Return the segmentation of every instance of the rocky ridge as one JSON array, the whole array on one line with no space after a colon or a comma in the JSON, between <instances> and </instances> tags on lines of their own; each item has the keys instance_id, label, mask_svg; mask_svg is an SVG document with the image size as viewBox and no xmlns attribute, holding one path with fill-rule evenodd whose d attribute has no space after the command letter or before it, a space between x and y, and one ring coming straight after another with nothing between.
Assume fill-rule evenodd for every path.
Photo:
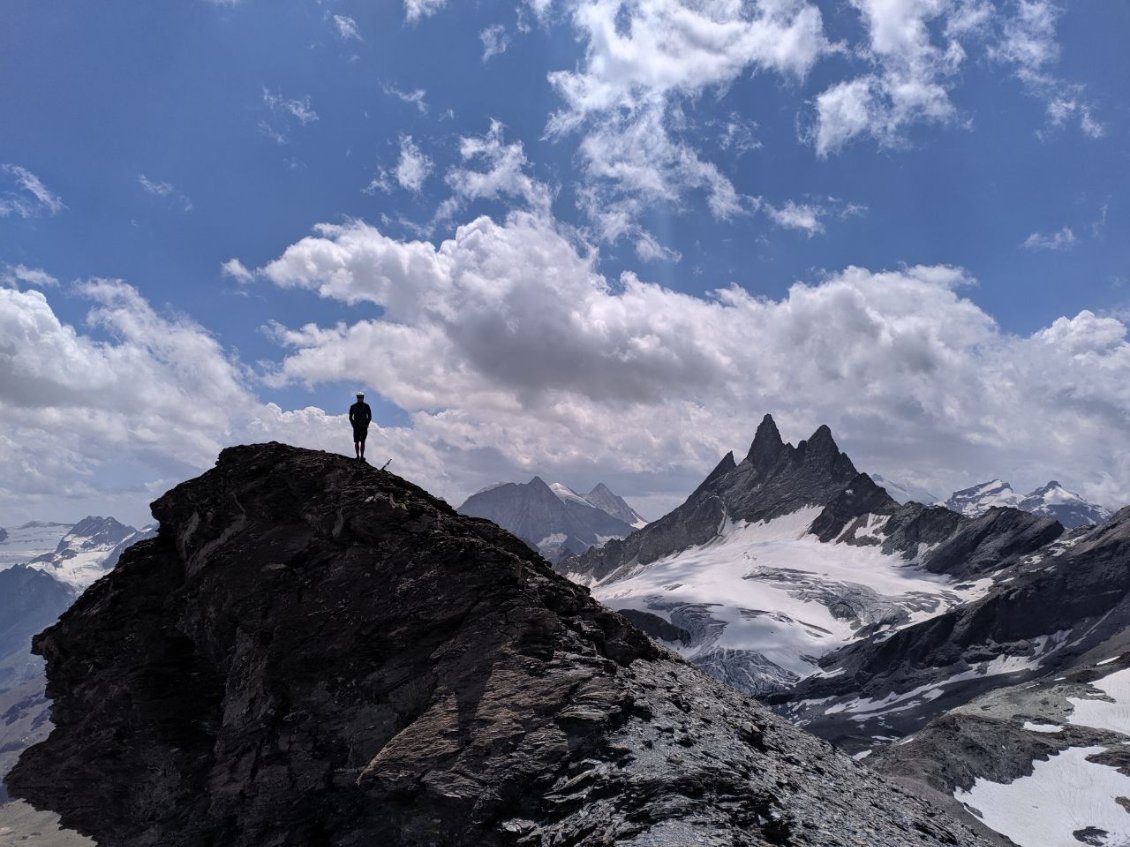
<instances>
[{"instance_id":1,"label":"rocky ridge","mask_svg":"<svg viewBox=\"0 0 1130 847\"><path fill-rule=\"evenodd\" d=\"M679 508L630 536L557 564L558 571L591 588L597 598L624 613L647 632L726 683L759 697L786 693L805 677L823 674L820 657L849 643L880 643L899 630L980 597L997 577L1061 536L1064 528L1052 519L1012 509L995 509L977 518L968 518L942 507L897 502L866 473L859 473L824 426L796 446L784 443L771 416L765 416L743 461L728 454Z\"/></svg>"},{"instance_id":2,"label":"rocky ridge","mask_svg":"<svg viewBox=\"0 0 1130 847\"><path fill-rule=\"evenodd\" d=\"M783 712L823 736L850 748L872 746L868 739L903 736L921 728L927 721L992 689L1017 685L1070 666L1083 653L1130 628L1130 506L1101 527L1079 529L1011 563L982 598L903 629L882 640L859 641L821 659L822 673L800 683L786 698Z\"/></svg>"},{"instance_id":3,"label":"rocky ridge","mask_svg":"<svg viewBox=\"0 0 1130 847\"><path fill-rule=\"evenodd\" d=\"M336 456L271 444L225 449L214 469L154 502L160 534L125 551L116 570L95 585L34 644L47 660L55 730L48 740L25 753L8 782L17 795L61 812L63 821L107 844L135 847L206 845L582 845L866 845L870 847L986 843L965 826L660 649L621 617L603 608L495 525L459 516L443 503L388 473Z\"/></svg>"}]
</instances>

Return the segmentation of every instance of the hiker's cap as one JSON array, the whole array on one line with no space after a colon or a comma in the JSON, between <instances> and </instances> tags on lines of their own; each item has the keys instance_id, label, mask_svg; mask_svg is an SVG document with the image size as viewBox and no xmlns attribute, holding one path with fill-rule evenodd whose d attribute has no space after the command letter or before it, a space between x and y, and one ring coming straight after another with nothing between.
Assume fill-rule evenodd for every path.
<instances>
[{"instance_id":1,"label":"hiker's cap","mask_svg":"<svg viewBox=\"0 0 1130 847\"><path fill-rule=\"evenodd\" d=\"M357 392L356 395L357 397L361 398L365 396L363 392Z\"/></svg>"}]
</instances>

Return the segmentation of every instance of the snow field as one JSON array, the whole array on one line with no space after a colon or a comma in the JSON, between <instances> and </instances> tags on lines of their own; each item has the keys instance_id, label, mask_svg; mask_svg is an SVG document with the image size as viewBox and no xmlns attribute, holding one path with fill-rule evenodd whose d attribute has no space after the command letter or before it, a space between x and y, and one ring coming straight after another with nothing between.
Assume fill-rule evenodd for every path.
<instances>
[{"instance_id":1,"label":"snow field","mask_svg":"<svg viewBox=\"0 0 1130 847\"><path fill-rule=\"evenodd\" d=\"M970 791L957 790L954 795L957 800L978 811L984 824L1008 837L1021 847L1079 847L1080 842L1072 833L1092 826L1109 834L1103 841L1089 842L1114 847L1127 844L1130 839L1130 813L1115 801L1116 797L1130 797L1130 777L1124 776L1115 768L1086 761L1087 757L1103 751L1103 747L1069 748L1045 761L1035 761L1033 773L1007 784L996 783L979 778Z\"/></svg>"},{"instance_id":2,"label":"snow field","mask_svg":"<svg viewBox=\"0 0 1130 847\"><path fill-rule=\"evenodd\" d=\"M771 521L754 524L726 523L712 542L635 568L629 574L590 586L595 597L612 608L645 610L671 621L670 607L681 604L709 607L709 615L722 626L705 641L677 649L688 659L708 650L726 649L756 652L783 668L802 677L816 672L815 658L856 639L858 622L832 612L841 597L854 597L856 602L871 603L880 615L884 609L904 609L911 615L900 627L927 619L987 592L991 579L957 585L950 578L925 572L899 558L883 554L878 547L819 542L807 529L822 509L812 506ZM883 520L871 520L861 534L875 534Z\"/></svg>"}]
</instances>

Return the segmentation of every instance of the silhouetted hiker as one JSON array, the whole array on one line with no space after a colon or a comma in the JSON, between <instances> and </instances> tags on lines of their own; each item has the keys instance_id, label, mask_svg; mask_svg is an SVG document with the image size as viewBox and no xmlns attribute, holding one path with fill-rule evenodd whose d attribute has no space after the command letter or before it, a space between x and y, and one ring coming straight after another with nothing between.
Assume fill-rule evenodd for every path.
<instances>
[{"instance_id":1,"label":"silhouetted hiker","mask_svg":"<svg viewBox=\"0 0 1130 847\"><path fill-rule=\"evenodd\" d=\"M367 435L367 430L372 419L372 414L370 406L364 402L364 394L359 391L356 395L357 401L349 408L349 420L353 429L353 437L356 454L356 459L364 460L365 443Z\"/></svg>"}]
</instances>

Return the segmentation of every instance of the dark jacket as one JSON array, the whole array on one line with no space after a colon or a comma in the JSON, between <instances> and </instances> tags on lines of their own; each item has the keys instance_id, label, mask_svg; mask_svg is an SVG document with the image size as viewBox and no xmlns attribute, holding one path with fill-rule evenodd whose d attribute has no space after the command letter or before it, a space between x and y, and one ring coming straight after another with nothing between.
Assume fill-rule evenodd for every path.
<instances>
[{"instance_id":1,"label":"dark jacket","mask_svg":"<svg viewBox=\"0 0 1130 847\"><path fill-rule=\"evenodd\" d=\"M366 403L362 401L357 401L349 408L349 418L350 422L355 429L362 429L368 427L372 419L371 407Z\"/></svg>"}]
</instances>

